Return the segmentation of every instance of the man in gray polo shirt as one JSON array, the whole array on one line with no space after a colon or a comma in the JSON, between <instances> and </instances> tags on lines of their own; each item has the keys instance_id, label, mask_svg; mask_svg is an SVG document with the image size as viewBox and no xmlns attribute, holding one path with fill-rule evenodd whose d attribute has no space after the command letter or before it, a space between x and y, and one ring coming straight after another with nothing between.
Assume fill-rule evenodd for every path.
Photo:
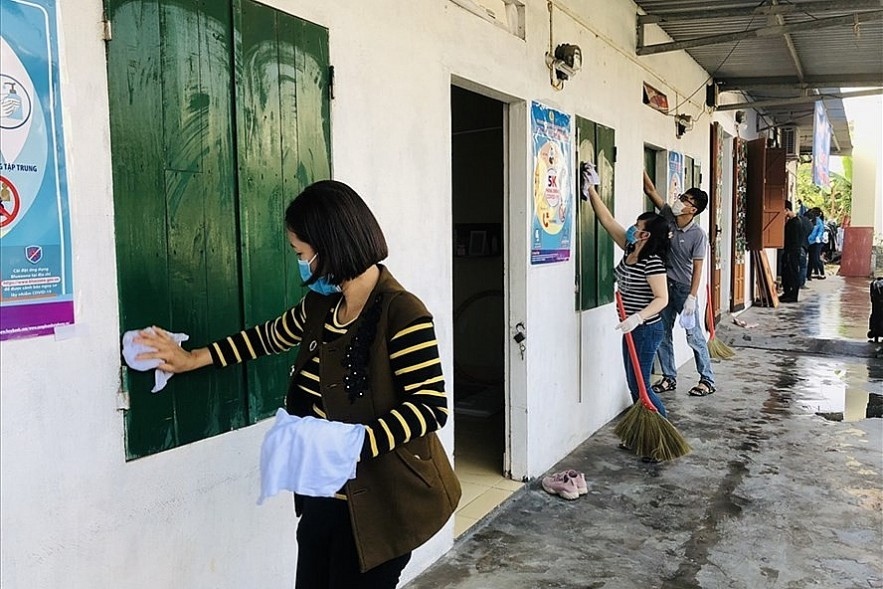
<instances>
[{"instance_id":1,"label":"man in gray polo shirt","mask_svg":"<svg viewBox=\"0 0 883 589\"><path fill-rule=\"evenodd\" d=\"M693 351L697 369L700 376L699 383L689 390L689 394L695 396L705 396L715 392L715 381L705 336L699 322L696 318L697 294L700 287L703 265L708 245L707 235L694 218L708 207L708 194L697 188L691 188L678 197L677 201L670 206L657 191L652 181L645 171L643 179L644 192L669 222L672 232L667 268L669 302L662 314L665 331L658 352L663 378L652 386L655 392L662 393L676 389L677 383L677 367L675 363L672 331L677 314L684 316L693 315L692 327L686 330L688 343Z\"/></svg>"}]
</instances>

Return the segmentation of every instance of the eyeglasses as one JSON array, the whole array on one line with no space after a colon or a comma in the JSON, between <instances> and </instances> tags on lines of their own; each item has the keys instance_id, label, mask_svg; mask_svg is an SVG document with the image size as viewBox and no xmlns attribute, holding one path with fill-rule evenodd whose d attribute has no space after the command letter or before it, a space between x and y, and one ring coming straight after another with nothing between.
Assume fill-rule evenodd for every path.
<instances>
[{"instance_id":1,"label":"eyeglasses","mask_svg":"<svg viewBox=\"0 0 883 589\"><path fill-rule=\"evenodd\" d=\"M686 194L681 194L683 195L678 196L678 200L683 203L688 204L695 207L695 203L690 196Z\"/></svg>"}]
</instances>

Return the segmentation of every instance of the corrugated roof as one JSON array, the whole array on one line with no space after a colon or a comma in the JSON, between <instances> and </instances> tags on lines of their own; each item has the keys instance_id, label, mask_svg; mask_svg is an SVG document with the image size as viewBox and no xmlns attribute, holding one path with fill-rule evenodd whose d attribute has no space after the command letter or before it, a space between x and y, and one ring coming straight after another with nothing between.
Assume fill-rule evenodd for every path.
<instances>
[{"instance_id":1,"label":"corrugated roof","mask_svg":"<svg viewBox=\"0 0 883 589\"><path fill-rule=\"evenodd\" d=\"M747 94L751 101L793 98L811 95L817 92L837 93L841 87L877 85L883 86L883 0L855 0L851 2L840 0L705 0L636 0L640 13L665 18L658 24L676 43L711 36L739 33L769 26L786 25L816 26L819 19L842 18L838 25L788 32L803 78L788 47L786 35L763 36L686 48L687 52L722 85L721 89L737 89ZM773 125L797 124L802 137L811 137L813 103L759 107ZM851 143L841 99L826 99L825 104L836 135L832 152L846 154L851 151ZM788 12L778 15L756 13L776 5ZM803 151L809 151L810 144L802 141ZM830 86L820 88L822 82Z\"/></svg>"}]
</instances>

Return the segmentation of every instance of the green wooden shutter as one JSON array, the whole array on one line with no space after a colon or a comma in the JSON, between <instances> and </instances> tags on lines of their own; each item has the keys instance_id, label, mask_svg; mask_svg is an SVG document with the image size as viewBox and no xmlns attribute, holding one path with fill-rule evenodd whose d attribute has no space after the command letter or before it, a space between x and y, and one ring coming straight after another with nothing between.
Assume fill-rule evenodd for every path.
<instances>
[{"instance_id":1,"label":"green wooden shutter","mask_svg":"<svg viewBox=\"0 0 883 589\"><path fill-rule=\"evenodd\" d=\"M302 293L296 265L285 238L283 216L285 206L307 183L330 176L330 120L327 30L250 1L158 0L106 0L106 10L114 28L114 38L107 46L121 331L154 324L191 334L190 345L202 345L254 323L275 317L298 301ZM127 458L132 459L227 431L268 416L283 402L291 356L255 362L246 376L241 366L175 376L160 394L150 394L154 374L129 371L126 381L131 405L125 416Z\"/></svg>"},{"instance_id":2,"label":"green wooden shutter","mask_svg":"<svg viewBox=\"0 0 883 589\"><path fill-rule=\"evenodd\" d=\"M238 283L236 233L232 202L233 186L230 115L229 12L215 5L194 0L140 2L108 0L108 13L114 25L115 37L108 47L115 214L122 331L158 324L174 330L186 330L194 342L208 341L236 329L240 322L240 299L229 287ZM154 374L129 372L130 410L126 412L127 458L136 458L244 425L244 413L240 398L243 373L235 368L223 374L205 371L176 376L160 394L150 394Z\"/></svg>"},{"instance_id":3,"label":"green wooden shutter","mask_svg":"<svg viewBox=\"0 0 883 589\"><path fill-rule=\"evenodd\" d=\"M647 173L651 181L656 185L656 169L657 151L645 146L644 149L644 169ZM655 212L655 206L650 197L645 194L644 199L644 212Z\"/></svg>"},{"instance_id":4,"label":"green wooden shutter","mask_svg":"<svg viewBox=\"0 0 883 589\"><path fill-rule=\"evenodd\" d=\"M243 247L242 263L244 315L246 326L272 319L298 302L304 294L295 257L285 237L284 209L302 189L314 181L330 177L330 109L328 95L328 30L248 0L242 0L238 14L239 43L236 49L236 107L241 236ZM284 403L294 351L247 365L249 396L249 422L254 422L271 415Z\"/></svg>"},{"instance_id":5,"label":"green wooden shutter","mask_svg":"<svg viewBox=\"0 0 883 589\"><path fill-rule=\"evenodd\" d=\"M597 256L596 233L598 222L590 201L579 199L577 211L578 250L577 277L578 293L577 306L578 310L587 310L597 307ZM577 116L576 121L578 148L577 162L596 162L595 137L595 123Z\"/></svg>"},{"instance_id":6,"label":"green wooden shutter","mask_svg":"<svg viewBox=\"0 0 883 589\"><path fill-rule=\"evenodd\" d=\"M615 139L615 134L612 128L597 124L596 129L597 162L601 183L599 187L599 195L611 212L615 212L614 193ZM596 230L597 242L597 302L599 306L612 302L614 297L613 255L615 244L609 234L599 226Z\"/></svg>"}]
</instances>

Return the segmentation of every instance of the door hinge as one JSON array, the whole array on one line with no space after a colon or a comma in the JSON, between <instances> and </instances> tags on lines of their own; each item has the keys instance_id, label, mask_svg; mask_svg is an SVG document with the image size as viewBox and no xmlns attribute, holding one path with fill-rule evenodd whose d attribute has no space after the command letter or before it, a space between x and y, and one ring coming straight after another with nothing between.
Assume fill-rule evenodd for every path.
<instances>
[{"instance_id":1,"label":"door hinge","mask_svg":"<svg viewBox=\"0 0 883 589\"><path fill-rule=\"evenodd\" d=\"M329 99L332 100L335 98L334 86L335 80L335 69L333 65L328 66L329 78L328 83Z\"/></svg>"},{"instance_id":2,"label":"door hinge","mask_svg":"<svg viewBox=\"0 0 883 589\"><path fill-rule=\"evenodd\" d=\"M126 366L121 366L119 373L119 386L117 392L117 411L126 411L130 409L130 397L128 387L128 374Z\"/></svg>"},{"instance_id":3,"label":"door hinge","mask_svg":"<svg viewBox=\"0 0 883 589\"><path fill-rule=\"evenodd\" d=\"M106 19L102 21L102 37L105 42L108 42L112 40L112 25L110 20Z\"/></svg>"}]
</instances>

